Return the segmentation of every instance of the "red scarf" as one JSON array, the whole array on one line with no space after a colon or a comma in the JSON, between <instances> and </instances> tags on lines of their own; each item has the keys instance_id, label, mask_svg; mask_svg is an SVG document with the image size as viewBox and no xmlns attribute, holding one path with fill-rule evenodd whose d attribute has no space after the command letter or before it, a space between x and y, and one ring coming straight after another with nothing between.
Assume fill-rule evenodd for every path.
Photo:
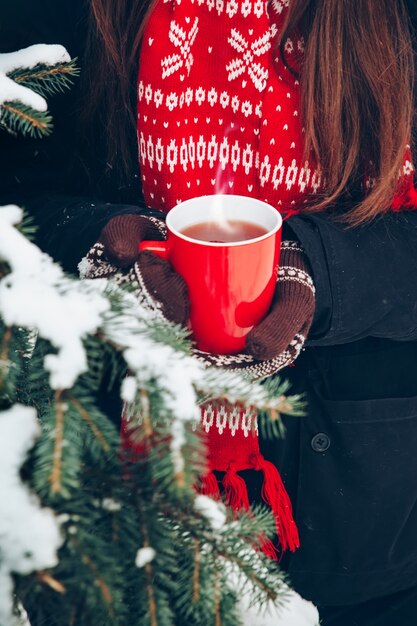
<instances>
[{"instance_id":1,"label":"red scarf","mask_svg":"<svg viewBox=\"0 0 417 626\"><path fill-rule=\"evenodd\" d=\"M254 196L275 206L284 213L297 210L319 190L323 190L323 176L313 162L303 159L303 132L300 111L300 83L283 63L274 45L276 35L282 27L289 0L274 0L270 3L260 0L160 0L147 24L142 43L138 89L138 134L140 165L145 198L150 207L167 211L177 203L192 197L219 192ZM213 406L203 409L202 425L208 436L209 448L209 470L203 481L202 492L219 496L219 485L211 470L224 471L223 490L233 508L250 508L246 485L237 471L252 468L264 473L263 497L275 514L281 548L295 550L299 543L297 529L292 517L290 502L276 468L261 456L257 436L256 417L235 409L227 410ZM405 160L401 192L395 199L393 208L417 207L417 194L413 185L413 169L408 152ZM303 42L302 37L285 41L286 58L292 67L299 70L302 62ZM275 551L265 544L265 551L273 556Z\"/></svg>"}]
</instances>

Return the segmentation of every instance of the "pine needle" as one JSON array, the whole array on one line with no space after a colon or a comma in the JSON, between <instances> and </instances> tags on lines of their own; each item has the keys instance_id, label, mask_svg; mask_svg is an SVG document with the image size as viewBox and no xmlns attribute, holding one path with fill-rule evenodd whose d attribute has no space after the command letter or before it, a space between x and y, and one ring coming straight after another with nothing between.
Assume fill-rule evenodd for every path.
<instances>
[{"instance_id":1,"label":"pine needle","mask_svg":"<svg viewBox=\"0 0 417 626\"><path fill-rule=\"evenodd\" d=\"M37 110L18 101L4 102L0 107L0 126L13 134L21 133L25 136L29 136L33 138L38 138L49 135L52 130L52 116L47 112L42 112Z\"/></svg>"},{"instance_id":2,"label":"pine needle","mask_svg":"<svg viewBox=\"0 0 417 626\"><path fill-rule=\"evenodd\" d=\"M73 79L79 75L79 69L76 65L76 58L67 63L63 63L55 65L51 67L43 64L37 64L34 68L26 69L19 68L8 74L9 78L43 96L48 96L62 93L72 85Z\"/></svg>"}]
</instances>

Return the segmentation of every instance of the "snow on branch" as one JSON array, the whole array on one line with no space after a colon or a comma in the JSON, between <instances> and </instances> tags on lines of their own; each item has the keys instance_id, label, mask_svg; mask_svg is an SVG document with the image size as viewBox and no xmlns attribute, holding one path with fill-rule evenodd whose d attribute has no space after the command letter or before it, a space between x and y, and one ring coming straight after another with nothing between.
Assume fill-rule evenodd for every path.
<instances>
[{"instance_id":1,"label":"snow on branch","mask_svg":"<svg viewBox=\"0 0 417 626\"><path fill-rule=\"evenodd\" d=\"M247 594L240 594L239 599L238 609L242 622L242 626L319 626L319 615L315 606L310 602L304 599L294 591L288 587L282 591L283 599L278 602L269 601L266 606L261 610L256 606L250 605L250 600Z\"/></svg>"},{"instance_id":2,"label":"snow on branch","mask_svg":"<svg viewBox=\"0 0 417 626\"><path fill-rule=\"evenodd\" d=\"M6 102L18 101L41 112L45 112L47 109L47 103L45 99L28 88L22 85L19 85L10 78L4 74L0 73L0 105Z\"/></svg>"},{"instance_id":3,"label":"snow on branch","mask_svg":"<svg viewBox=\"0 0 417 626\"><path fill-rule=\"evenodd\" d=\"M37 329L42 337L49 340L58 349L58 354L48 354L45 360L45 367L50 373L50 384L53 389L66 389L72 387L79 375L87 370L87 359L82 340L88 333L95 333L100 324L102 314L111 307L106 298L90 285L72 280L66 277L60 267L52 262L51 258L30 242L14 227L22 220L22 211L16 206L10 205L0 208L0 258L7 262L11 271L0 283L0 314L6 325Z\"/></svg>"},{"instance_id":4,"label":"snow on branch","mask_svg":"<svg viewBox=\"0 0 417 626\"><path fill-rule=\"evenodd\" d=\"M19 68L32 68L41 63L47 65L55 65L59 63L66 63L70 61L70 57L65 48L61 45L36 44L14 52L0 54L0 72L7 74Z\"/></svg>"},{"instance_id":5,"label":"snow on branch","mask_svg":"<svg viewBox=\"0 0 417 626\"><path fill-rule=\"evenodd\" d=\"M224 561L224 569L233 589L238 590L238 600L237 607L242 626L319 626L319 616L318 611L314 604L304 599L297 593L289 587L285 579L280 581L275 598L269 598L265 602L253 601L252 595L247 592L247 580L235 563ZM249 545L245 545L243 550L245 562L250 563L254 571L261 579L267 576L267 569L261 554ZM224 529L227 533L227 524Z\"/></svg>"},{"instance_id":6,"label":"snow on branch","mask_svg":"<svg viewBox=\"0 0 417 626\"><path fill-rule=\"evenodd\" d=\"M0 105L5 102L18 101L39 111L43 112L47 110L47 104L44 98L30 89L17 83L6 75L20 68L32 68L39 64L43 64L51 66L61 63L67 63L71 60L69 54L63 46L59 45L36 44L15 52L0 54Z\"/></svg>"},{"instance_id":7,"label":"snow on branch","mask_svg":"<svg viewBox=\"0 0 417 626\"><path fill-rule=\"evenodd\" d=\"M58 562L57 551L63 542L58 522L50 509L40 508L37 499L21 481L19 473L27 453L32 446L37 435L39 427L35 409L16 404L11 408L0 413L0 501L3 505L0 521L0 624L13 625L13 591L14 586L11 576L12 572L24 574L56 566Z\"/></svg>"},{"instance_id":8,"label":"snow on branch","mask_svg":"<svg viewBox=\"0 0 417 626\"><path fill-rule=\"evenodd\" d=\"M210 525L215 530L220 530L225 526L226 520L226 512L223 503L215 500L205 495L199 495L195 497L194 506L196 511L197 511L206 518Z\"/></svg>"}]
</instances>

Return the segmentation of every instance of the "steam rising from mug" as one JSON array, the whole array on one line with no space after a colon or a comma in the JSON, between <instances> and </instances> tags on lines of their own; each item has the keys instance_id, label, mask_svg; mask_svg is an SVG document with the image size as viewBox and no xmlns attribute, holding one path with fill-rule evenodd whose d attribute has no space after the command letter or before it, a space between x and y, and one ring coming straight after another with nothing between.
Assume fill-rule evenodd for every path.
<instances>
[{"instance_id":1,"label":"steam rising from mug","mask_svg":"<svg viewBox=\"0 0 417 626\"><path fill-rule=\"evenodd\" d=\"M226 233L228 237L226 239L233 239L233 234L236 229L236 221L232 221L226 218L226 214L223 199L223 195L218 194L213 196L213 199L211 204L205 222L214 222L219 225L221 230Z\"/></svg>"}]
</instances>

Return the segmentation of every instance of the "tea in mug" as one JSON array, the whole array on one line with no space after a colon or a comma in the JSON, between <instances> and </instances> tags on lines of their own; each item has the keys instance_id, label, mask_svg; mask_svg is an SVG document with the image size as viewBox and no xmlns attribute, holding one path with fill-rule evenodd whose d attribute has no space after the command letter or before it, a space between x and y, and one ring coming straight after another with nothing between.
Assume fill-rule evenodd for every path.
<instances>
[{"instance_id":1,"label":"tea in mug","mask_svg":"<svg viewBox=\"0 0 417 626\"><path fill-rule=\"evenodd\" d=\"M189 238L214 243L224 243L239 242L257 238L267 234L268 230L257 224L250 222L235 220L225 221L211 221L198 223L187 227L180 232Z\"/></svg>"}]
</instances>

